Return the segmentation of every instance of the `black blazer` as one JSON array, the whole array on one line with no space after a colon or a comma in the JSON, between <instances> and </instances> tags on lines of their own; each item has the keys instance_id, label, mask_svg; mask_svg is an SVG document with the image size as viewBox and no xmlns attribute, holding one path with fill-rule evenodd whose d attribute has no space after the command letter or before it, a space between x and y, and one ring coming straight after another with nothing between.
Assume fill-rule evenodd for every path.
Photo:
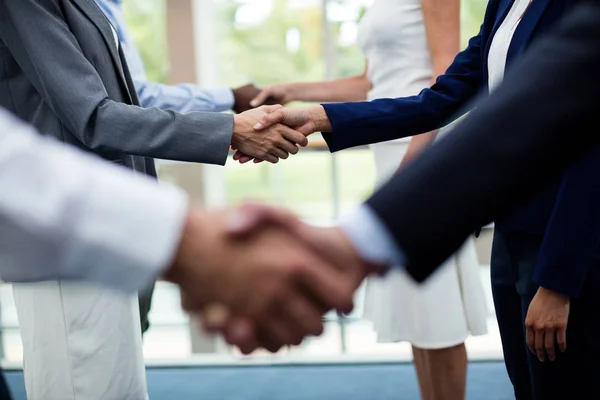
<instances>
[{"instance_id":1,"label":"black blazer","mask_svg":"<svg viewBox=\"0 0 600 400\"><path fill-rule=\"evenodd\" d=\"M577 159L583 164L598 154L585 155L600 141L600 134L597 130L600 108L600 2L590 0L578 5L558 27L535 43L507 74L504 83L493 96L485 100L447 136L432 147L372 196L367 203L382 219L407 257L407 270L418 281L424 280L457 249L474 230L505 214ZM597 207L591 207L589 229L597 230L600 223ZM589 182L600 195L600 181Z\"/></svg>"}]
</instances>

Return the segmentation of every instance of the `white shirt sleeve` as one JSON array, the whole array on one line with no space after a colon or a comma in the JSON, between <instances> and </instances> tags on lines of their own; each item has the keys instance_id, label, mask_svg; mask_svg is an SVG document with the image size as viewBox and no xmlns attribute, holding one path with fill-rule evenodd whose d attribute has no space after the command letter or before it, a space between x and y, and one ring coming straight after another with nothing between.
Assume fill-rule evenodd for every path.
<instances>
[{"instance_id":1,"label":"white shirt sleeve","mask_svg":"<svg viewBox=\"0 0 600 400\"><path fill-rule=\"evenodd\" d=\"M392 236L388 231L384 224L379 218L366 204L363 204L354 211L341 218L339 225L357 251L365 261L377 264L381 264L394 267L404 267L406 259L404 253L397 245Z\"/></svg>"},{"instance_id":2,"label":"white shirt sleeve","mask_svg":"<svg viewBox=\"0 0 600 400\"><path fill-rule=\"evenodd\" d=\"M186 197L179 189L158 184L154 181L41 136L0 109L0 278L7 281L32 281L66 279L95 281L127 292L142 289L168 265L172 258L181 234L188 206Z\"/></svg>"}]
</instances>

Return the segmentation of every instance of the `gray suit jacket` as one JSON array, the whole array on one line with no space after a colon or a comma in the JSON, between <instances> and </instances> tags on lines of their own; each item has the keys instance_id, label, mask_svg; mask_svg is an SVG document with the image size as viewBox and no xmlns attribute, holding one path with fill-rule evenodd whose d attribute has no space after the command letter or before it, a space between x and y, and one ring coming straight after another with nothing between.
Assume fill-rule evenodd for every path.
<instances>
[{"instance_id":1,"label":"gray suit jacket","mask_svg":"<svg viewBox=\"0 0 600 400\"><path fill-rule=\"evenodd\" d=\"M233 122L232 115L200 112L183 115L170 111L140 108L136 93L123 54L117 46L109 22L93 0L0 0L0 105L34 126L43 133L149 175L155 175L153 158L217 164L225 163L231 141Z\"/></svg>"}]
</instances>

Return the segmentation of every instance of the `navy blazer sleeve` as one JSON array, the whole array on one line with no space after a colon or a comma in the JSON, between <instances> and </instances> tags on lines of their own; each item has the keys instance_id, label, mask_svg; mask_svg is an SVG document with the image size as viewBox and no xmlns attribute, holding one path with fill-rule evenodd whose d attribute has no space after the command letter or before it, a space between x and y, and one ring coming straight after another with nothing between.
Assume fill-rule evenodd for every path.
<instances>
[{"instance_id":1,"label":"navy blazer sleeve","mask_svg":"<svg viewBox=\"0 0 600 400\"><path fill-rule=\"evenodd\" d=\"M533 277L535 283L548 289L576 298L581 295L590 263L596 252L600 243L600 181L597 176L600 169L600 149L596 149L588 156L571 167L563 176L557 198L551 218L545 232Z\"/></svg>"},{"instance_id":2,"label":"navy blazer sleeve","mask_svg":"<svg viewBox=\"0 0 600 400\"><path fill-rule=\"evenodd\" d=\"M482 29L479 34L470 39L467 48L457 55L445 74L441 75L432 87L425 89L415 96L393 99L379 99L368 102L356 102L323 104L332 126L332 132L322 134L332 152L348 148L416 135L440 128L451 121L452 117L458 117L457 113L477 94L481 84L482 40Z\"/></svg>"},{"instance_id":3,"label":"navy blazer sleeve","mask_svg":"<svg viewBox=\"0 0 600 400\"><path fill-rule=\"evenodd\" d=\"M558 27L539 39L507 73L504 82L487 101L483 102L448 135L432 146L374 194L367 203L385 225L406 257L406 271L417 280L424 280L458 248L475 229L509 212L551 179L560 176L572 162L586 156L600 141L600 135L588 126L596 126L600 112L598 68L600 64L600 2L588 1L578 5Z\"/></svg>"}]
</instances>

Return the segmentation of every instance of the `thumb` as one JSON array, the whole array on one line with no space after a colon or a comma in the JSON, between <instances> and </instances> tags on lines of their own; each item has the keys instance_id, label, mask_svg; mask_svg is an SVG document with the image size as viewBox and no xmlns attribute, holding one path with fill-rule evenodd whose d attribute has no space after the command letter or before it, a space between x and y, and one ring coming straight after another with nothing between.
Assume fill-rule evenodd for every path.
<instances>
[{"instance_id":1,"label":"thumb","mask_svg":"<svg viewBox=\"0 0 600 400\"><path fill-rule=\"evenodd\" d=\"M278 105L273 106L263 106L262 108L267 114L262 117L257 124L253 125L255 130L263 130L275 124L280 123L285 120L285 114L282 106Z\"/></svg>"},{"instance_id":2,"label":"thumb","mask_svg":"<svg viewBox=\"0 0 600 400\"><path fill-rule=\"evenodd\" d=\"M285 210L269 206L257 204L245 204L234 210L228 217L226 230L228 234L242 237L250 234L266 225L274 225L291 230L295 228L298 221L294 215Z\"/></svg>"},{"instance_id":3,"label":"thumb","mask_svg":"<svg viewBox=\"0 0 600 400\"><path fill-rule=\"evenodd\" d=\"M252 107L257 107L261 105L265 102L267 98L271 96L270 90L268 88L264 88L266 89L261 90L257 96L249 102Z\"/></svg>"}]
</instances>

